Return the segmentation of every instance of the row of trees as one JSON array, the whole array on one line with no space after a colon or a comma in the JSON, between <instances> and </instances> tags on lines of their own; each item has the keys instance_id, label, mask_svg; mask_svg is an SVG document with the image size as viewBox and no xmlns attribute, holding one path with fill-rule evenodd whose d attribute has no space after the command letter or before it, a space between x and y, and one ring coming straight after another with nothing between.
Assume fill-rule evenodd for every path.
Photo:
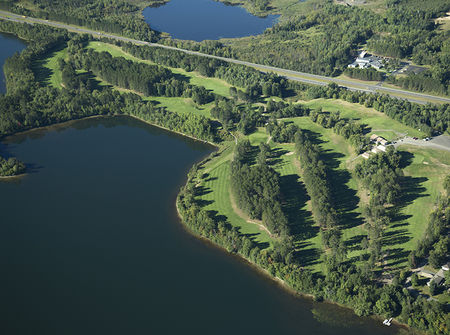
<instances>
[{"instance_id":1,"label":"row of trees","mask_svg":"<svg viewBox=\"0 0 450 335\"><path fill-rule=\"evenodd\" d=\"M112 0L107 2L99 0L63 0L59 1L45 0L34 0L31 6L27 0L2 0L0 3L0 8L24 15L59 21L80 26L88 27L95 30L105 31L143 40L155 42L159 39L159 34L151 30L148 24L141 19L140 12L144 7L153 4L161 3L164 1L152 1L136 5L136 1L130 0Z\"/></svg>"},{"instance_id":2,"label":"row of trees","mask_svg":"<svg viewBox=\"0 0 450 335\"><path fill-rule=\"evenodd\" d=\"M447 256L449 249L449 238L447 233L450 228L450 191L444 191L444 193L438 202L435 210L430 214L427 228L422 238L417 245L416 250L412 251L409 257L411 267L416 267L420 262L422 260L428 257L429 263L435 268L439 268L444 262ZM445 183L449 188L450 182L450 176L447 176Z\"/></svg>"},{"instance_id":3,"label":"row of trees","mask_svg":"<svg viewBox=\"0 0 450 335\"><path fill-rule=\"evenodd\" d=\"M368 93L356 91L351 91L332 83L327 86L312 86L307 89L305 93L305 98L314 99L318 98L341 99L353 103L358 103L367 107L372 107L376 110L384 113L391 118L411 127L418 129L430 135L436 132L447 132L450 128L450 104L433 105L431 104L423 105L404 100L394 98L376 93Z\"/></svg>"},{"instance_id":4,"label":"row of trees","mask_svg":"<svg viewBox=\"0 0 450 335\"><path fill-rule=\"evenodd\" d=\"M370 158L357 164L355 168L355 173L363 185L370 193L369 202L363 210L366 221L366 225L368 232L368 241L364 242L368 245L368 250L370 254L369 262L372 266L382 258L382 240L384 228L387 228L391 220L391 215L388 209L388 205L394 205L398 203L401 190L400 183L402 172L399 165L401 157L391 145L385 153L379 153L370 157Z\"/></svg>"},{"instance_id":5,"label":"row of trees","mask_svg":"<svg viewBox=\"0 0 450 335\"><path fill-rule=\"evenodd\" d=\"M292 262L292 253L286 251L282 244L274 243L274 248L266 249L246 235L239 233L237 228L228 223L226 218L221 215L215 215L203 207L200 201L196 199L203 174L201 170L203 165L221 153L215 153L204 161L193 167L189 174L187 183L181 190L177 200L177 207L185 223L193 232L207 238L230 251L241 255L282 280L293 289L299 292L312 294L319 300L323 298L343 304L353 308L358 315L369 315L373 313L386 317L393 316L414 327L441 335L448 333L448 326L446 322L446 313L442 305L436 301L427 301L420 297L416 298L403 288L404 276L396 276L391 284L379 287L373 283L373 271L367 263L363 263L359 266L341 259L331 252L325 257L323 274L313 273Z\"/></svg>"},{"instance_id":6,"label":"row of trees","mask_svg":"<svg viewBox=\"0 0 450 335\"><path fill-rule=\"evenodd\" d=\"M303 179L309 196L310 196L312 205L312 210L315 220L323 229L327 228L330 229L335 228L338 224L338 218L331 193L329 183L329 175L327 166L324 163L320 156L321 151L319 146L313 143L309 137L299 129L295 135L295 150L301 166Z\"/></svg>"},{"instance_id":7,"label":"row of trees","mask_svg":"<svg viewBox=\"0 0 450 335\"><path fill-rule=\"evenodd\" d=\"M281 191L279 175L276 171L267 165L266 161L267 149L263 145L259 150L259 154L258 164L251 166L251 155L254 149L248 140L243 140L238 142L235 149L234 158L231 164L231 191L239 208L253 219L262 220L262 224L273 234L284 236L289 235L287 220L281 208Z\"/></svg>"},{"instance_id":8,"label":"row of trees","mask_svg":"<svg viewBox=\"0 0 450 335\"><path fill-rule=\"evenodd\" d=\"M339 111L335 112L324 112L320 109L311 111L310 116L311 120L325 128L332 128L335 133L342 136L348 140L358 154L368 149L370 140L365 136L365 125L352 121L347 120L340 117Z\"/></svg>"},{"instance_id":9,"label":"row of trees","mask_svg":"<svg viewBox=\"0 0 450 335\"><path fill-rule=\"evenodd\" d=\"M181 68L187 71L196 71L204 76L222 79L234 86L244 88L248 96L253 99L261 95L270 96L283 96L287 88L287 84L286 80L274 74L266 74L249 67L243 65L235 64L190 54L178 51L144 46L139 46L128 43L120 43L124 50L141 59L149 60L158 64L170 67Z\"/></svg>"},{"instance_id":10,"label":"row of trees","mask_svg":"<svg viewBox=\"0 0 450 335\"><path fill-rule=\"evenodd\" d=\"M378 71L373 68L367 69L351 68L347 68L344 72L346 75L352 78L369 81L379 81L383 80L384 76L383 73Z\"/></svg>"}]
</instances>

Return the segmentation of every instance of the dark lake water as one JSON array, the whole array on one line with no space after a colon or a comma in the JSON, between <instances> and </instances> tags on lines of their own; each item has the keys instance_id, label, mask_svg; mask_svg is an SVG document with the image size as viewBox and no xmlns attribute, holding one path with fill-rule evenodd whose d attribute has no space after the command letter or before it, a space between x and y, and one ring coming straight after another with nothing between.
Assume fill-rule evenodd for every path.
<instances>
[{"instance_id":1,"label":"dark lake water","mask_svg":"<svg viewBox=\"0 0 450 335\"><path fill-rule=\"evenodd\" d=\"M225 4L211 0L171 0L167 4L157 7L147 7L143 12L146 21L152 29L163 32L169 33L172 37L177 39L201 41L208 39L215 40L221 38L230 38L241 37L260 34L267 28L271 27L275 22L279 16L277 15L270 15L264 18L253 16L242 7L225 5Z\"/></svg>"},{"instance_id":2,"label":"dark lake water","mask_svg":"<svg viewBox=\"0 0 450 335\"><path fill-rule=\"evenodd\" d=\"M6 87L4 74L3 69L3 65L6 59L14 54L14 53L19 52L25 48L26 46L24 42L10 35L6 34L0 33L0 94L6 93Z\"/></svg>"},{"instance_id":3,"label":"dark lake water","mask_svg":"<svg viewBox=\"0 0 450 335\"><path fill-rule=\"evenodd\" d=\"M82 334L196 334L257 334L378 335L399 334L399 328L382 326L380 321L357 317L350 311L330 304L315 303L308 299L294 297L238 259L193 237L184 230L175 213L175 197L191 165L212 151L210 146L152 127L126 117L91 119L34 131L12 137L2 144L2 150L14 155L31 166L31 173L22 178L0 182L0 333L17 335Z\"/></svg>"}]
</instances>

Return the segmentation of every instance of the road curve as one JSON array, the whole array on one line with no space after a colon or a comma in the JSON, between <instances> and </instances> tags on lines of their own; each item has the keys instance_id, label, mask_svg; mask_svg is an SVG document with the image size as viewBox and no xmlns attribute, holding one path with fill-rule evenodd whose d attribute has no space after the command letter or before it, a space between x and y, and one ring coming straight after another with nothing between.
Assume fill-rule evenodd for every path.
<instances>
[{"instance_id":1,"label":"road curve","mask_svg":"<svg viewBox=\"0 0 450 335\"><path fill-rule=\"evenodd\" d=\"M412 102L425 104L430 102L435 103L450 103L450 99L448 98L413 92L400 89L377 86L376 84L363 83L349 80L334 78L285 69L271 66L253 63L235 59L211 55L198 52L160 44L143 41L125 37L70 25L62 23L18 15L10 12L0 11L0 19L31 24L42 24L75 32L89 34L96 37L103 37L137 44L174 50L194 55L216 59L231 63L239 64L255 68L263 72L273 72L287 79L315 85L326 85L332 82L352 90L374 93L376 92L389 95L401 99L406 99Z\"/></svg>"}]
</instances>

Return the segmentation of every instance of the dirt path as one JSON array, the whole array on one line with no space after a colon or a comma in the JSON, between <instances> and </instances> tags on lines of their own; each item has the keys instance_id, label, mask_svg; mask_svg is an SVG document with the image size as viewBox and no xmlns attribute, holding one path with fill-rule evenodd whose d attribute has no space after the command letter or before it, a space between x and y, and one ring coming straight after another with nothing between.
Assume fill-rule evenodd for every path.
<instances>
[{"instance_id":1,"label":"dirt path","mask_svg":"<svg viewBox=\"0 0 450 335\"><path fill-rule=\"evenodd\" d=\"M230 190L229 192L230 200L232 207L232 208L236 214L247 222L253 224L257 225L260 229L261 230L265 231L271 238L275 238L275 236L263 225L261 220L250 219L241 209L239 209Z\"/></svg>"}]
</instances>

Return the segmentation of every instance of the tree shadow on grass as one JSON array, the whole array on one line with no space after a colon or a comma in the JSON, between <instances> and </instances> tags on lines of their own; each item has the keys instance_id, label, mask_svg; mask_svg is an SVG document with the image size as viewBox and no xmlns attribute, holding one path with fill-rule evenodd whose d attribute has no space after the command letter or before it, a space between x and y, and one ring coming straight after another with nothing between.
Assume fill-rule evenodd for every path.
<instances>
[{"instance_id":1,"label":"tree shadow on grass","mask_svg":"<svg viewBox=\"0 0 450 335\"><path fill-rule=\"evenodd\" d=\"M411 238L407 229L400 229L398 230L394 230L385 232L383 237L382 240L382 245L385 246L391 246L399 244L403 244L409 241Z\"/></svg>"},{"instance_id":2,"label":"tree shadow on grass","mask_svg":"<svg viewBox=\"0 0 450 335\"><path fill-rule=\"evenodd\" d=\"M273 166L277 165L280 167L284 165L285 163L281 157L282 156L288 152L287 150L279 148L274 148L270 151L270 155L271 157L267 162L267 163L269 166Z\"/></svg>"},{"instance_id":3,"label":"tree shadow on grass","mask_svg":"<svg viewBox=\"0 0 450 335\"><path fill-rule=\"evenodd\" d=\"M210 193L213 191L211 189L203 186L197 186L195 189L195 193L194 194L196 197L200 197Z\"/></svg>"},{"instance_id":4,"label":"tree shadow on grass","mask_svg":"<svg viewBox=\"0 0 450 335\"><path fill-rule=\"evenodd\" d=\"M308 266L312 265L317 264L320 262L320 258L321 252L319 249L311 247L312 244L308 242L300 242L296 247L296 249L293 254L296 261L300 266Z\"/></svg>"},{"instance_id":5,"label":"tree shadow on grass","mask_svg":"<svg viewBox=\"0 0 450 335\"><path fill-rule=\"evenodd\" d=\"M348 250L348 251L352 251L361 250L361 243L364 237L368 238L367 237L367 235L363 234L358 234L360 235L356 235L345 241L345 244Z\"/></svg>"},{"instance_id":6,"label":"tree shadow on grass","mask_svg":"<svg viewBox=\"0 0 450 335\"><path fill-rule=\"evenodd\" d=\"M303 183L299 181L299 176L295 174L280 177L280 185L283 197L282 202L282 210L288 220L290 233L294 237L296 248L294 255L295 261L304 266L311 265L317 263L320 256L319 250L312 248L308 248L312 243L304 241L317 236L319 229L315 224L311 212L306 209L306 202L310 199Z\"/></svg>"},{"instance_id":7,"label":"tree shadow on grass","mask_svg":"<svg viewBox=\"0 0 450 335\"><path fill-rule=\"evenodd\" d=\"M388 267L392 267L399 264L406 262L409 254L409 251L405 251L404 249L400 248L394 248L396 249L391 249L387 250L388 255L384 258L385 262L386 262Z\"/></svg>"},{"instance_id":8,"label":"tree shadow on grass","mask_svg":"<svg viewBox=\"0 0 450 335\"><path fill-rule=\"evenodd\" d=\"M62 50L67 47L66 42L57 46L47 53L40 59L34 60L31 68L35 76L36 80L44 86L48 86L50 83L50 78L53 73L52 70L44 66L48 59L55 56L57 52Z\"/></svg>"},{"instance_id":9,"label":"tree shadow on grass","mask_svg":"<svg viewBox=\"0 0 450 335\"><path fill-rule=\"evenodd\" d=\"M339 168L340 163L339 159L345 155L329 150L324 150L321 154L321 159L324 161L328 168L328 180L332 198L334 201L335 208L339 215L339 223L342 229L348 229L363 224L363 220L359 213L354 211L358 208L359 200L356 190L350 188L346 185L351 180L351 175L348 170Z\"/></svg>"},{"instance_id":10,"label":"tree shadow on grass","mask_svg":"<svg viewBox=\"0 0 450 335\"><path fill-rule=\"evenodd\" d=\"M406 224L402 221L409 219L412 215L402 213L403 209L414 202L417 198L429 196L426 192L425 194L426 188L421 185L429 179L425 177L417 177L405 176L400 178L401 196L398 201L397 205L389 209L389 215L391 219L391 222L395 223L398 225L402 224L402 225Z\"/></svg>"},{"instance_id":11,"label":"tree shadow on grass","mask_svg":"<svg viewBox=\"0 0 450 335\"><path fill-rule=\"evenodd\" d=\"M298 175L293 174L280 177L280 185L283 196L282 203L282 209L288 220L291 234L295 236L297 240L305 240L317 236L319 228L314 226L314 221L311 212L305 209L307 201L310 199L306 191L304 184L298 180Z\"/></svg>"}]
</instances>

